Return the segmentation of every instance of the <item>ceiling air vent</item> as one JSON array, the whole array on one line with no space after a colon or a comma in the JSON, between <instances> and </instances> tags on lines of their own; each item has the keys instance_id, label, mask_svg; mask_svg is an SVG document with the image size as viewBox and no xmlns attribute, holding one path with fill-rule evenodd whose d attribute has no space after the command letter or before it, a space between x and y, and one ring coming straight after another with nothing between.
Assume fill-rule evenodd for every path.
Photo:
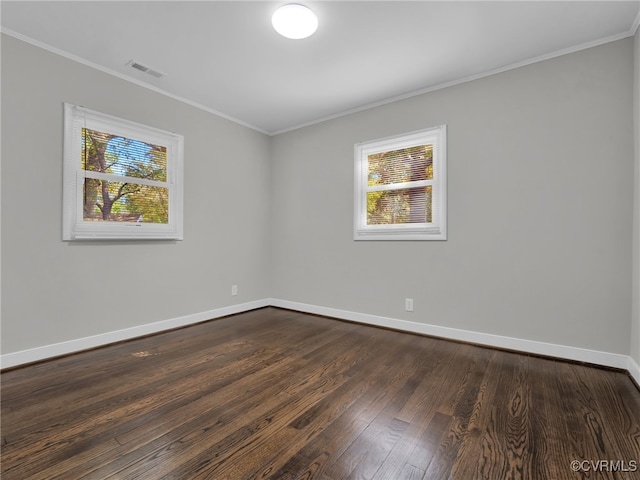
<instances>
[{"instance_id":1,"label":"ceiling air vent","mask_svg":"<svg viewBox=\"0 0 640 480\"><path fill-rule=\"evenodd\" d=\"M134 60L130 60L126 65L145 73L146 73L157 78L161 78L167 75L166 74L151 68Z\"/></svg>"}]
</instances>

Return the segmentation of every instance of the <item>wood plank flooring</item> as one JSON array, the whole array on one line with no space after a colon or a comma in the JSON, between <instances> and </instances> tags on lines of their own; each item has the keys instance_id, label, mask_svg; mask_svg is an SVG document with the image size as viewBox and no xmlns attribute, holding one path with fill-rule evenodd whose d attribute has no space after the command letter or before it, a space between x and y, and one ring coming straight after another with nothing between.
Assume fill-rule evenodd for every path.
<instances>
[{"instance_id":1,"label":"wood plank flooring","mask_svg":"<svg viewBox=\"0 0 640 480\"><path fill-rule=\"evenodd\" d=\"M48 479L145 479L213 479L217 480L276 479L350 480L355 479L640 479L640 392L624 373L495 350L365 326L274 308L267 308L17 369L2 373L2 434L1 474L3 480Z\"/></svg>"}]
</instances>

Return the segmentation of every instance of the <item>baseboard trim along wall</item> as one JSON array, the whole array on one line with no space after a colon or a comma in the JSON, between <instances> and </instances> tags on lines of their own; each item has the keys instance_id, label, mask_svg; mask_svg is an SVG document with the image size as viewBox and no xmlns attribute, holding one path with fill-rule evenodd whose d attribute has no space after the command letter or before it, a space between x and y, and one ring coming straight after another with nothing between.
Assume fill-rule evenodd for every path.
<instances>
[{"instance_id":1,"label":"baseboard trim along wall","mask_svg":"<svg viewBox=\"0 0 640 480\"><path fill-rule=\"evenodd\" d=\"M632 377L635 381L638 386L640 386L640 365L637 363L635 361L630 355L628 358L628 363L627 370Z\"/></svg>"},{"instance_id":2,"label":"baseboard trim along wall","mask_svg":"<svg viewBox=\"0 0 640 480\"><path fill-rule=\"evenodd\" d=\"M301 303L278 299L271 299L271 306L331 317L376 326L476 344L493 347L581 362L625 370L640 384L640 367L630 356L580 348L483 333L391 318Z\"/></svg>"},{"instance_id":3,"label":"baseboard trim along wall","mask_svg":"<svg viewBox=\"0 0 640 480\"><path fill-rule=\"evenodd\" d=\"M255 301L224 307L203 312L138 326L58 343L12 353L0 355L0 365L2 369L9 368L54 357L73 353L143 336L177 328L209 320L264 307L269 306L269 298Z\"/></svg>"},{"instance_id":4,"label":"baseboard trim along wall","mask_svg":"<svg viewBox=\"0 0 640 480\"><path fill-rule=\"evenodd\" d=\"M160 332L255 309L270 306L330 317L370 325L465 342L569 360L582 362L625 370L640 384L640 367L631 356L521 339L397 319L278 299L266 299L239 304L134 327L7 354L0 355L0 366L4 369L68 354L142 336Z\"/></svg>"}]
</instances>

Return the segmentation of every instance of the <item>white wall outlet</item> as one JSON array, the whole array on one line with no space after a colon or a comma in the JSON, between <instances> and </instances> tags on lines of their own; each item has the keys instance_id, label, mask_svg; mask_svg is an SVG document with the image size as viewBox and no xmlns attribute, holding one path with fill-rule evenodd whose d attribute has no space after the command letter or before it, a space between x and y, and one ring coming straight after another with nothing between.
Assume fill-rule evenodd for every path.
<instances>
[{"instance_id":1,"label":"white wall outlet","mask_svg":"<svg viewBox=\"0 0 640 480\"><path fill-rule=\"evenodd\" d=\"M231 290L231 295L233 296L237 296L238 294L238 285L232 285Z\"/></svg>"},{"instance_id":2,"label":"white wall outlet","mask_svg":"<svg viewBox=\"0 0 640 480\"><path fill-rule=\"evenodd\" d=\"M405 311L412 312L413 312L413 299L411 298L405 298Z\"/></svg>"}]
</instances>

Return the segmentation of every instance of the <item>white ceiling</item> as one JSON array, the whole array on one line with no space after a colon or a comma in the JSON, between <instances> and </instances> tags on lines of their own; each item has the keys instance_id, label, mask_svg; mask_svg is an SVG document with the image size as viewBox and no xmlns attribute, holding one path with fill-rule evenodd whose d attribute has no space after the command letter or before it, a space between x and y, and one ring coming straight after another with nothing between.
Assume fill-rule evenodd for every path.
<instances>
[{"instance_id":1,"label":"white ceiling","mask_svg":"<svg viewBox=\"0 0 640 480\"><path fill-rule=\"evenodd\" d=\"M632 35L639 22L640 0L616 1L406 1L290 1L310 6L320 18L316 34L304 40L289 40L275 33L269 19L277 7L288 2L258 1L43 1L1 1L1 22L3 32L43 45L116 74L128 77L269 134L277 133L367 107L555 55ZM168 75L160 80L125 65L132 59Z\"/></svg>"}]
</instances>

